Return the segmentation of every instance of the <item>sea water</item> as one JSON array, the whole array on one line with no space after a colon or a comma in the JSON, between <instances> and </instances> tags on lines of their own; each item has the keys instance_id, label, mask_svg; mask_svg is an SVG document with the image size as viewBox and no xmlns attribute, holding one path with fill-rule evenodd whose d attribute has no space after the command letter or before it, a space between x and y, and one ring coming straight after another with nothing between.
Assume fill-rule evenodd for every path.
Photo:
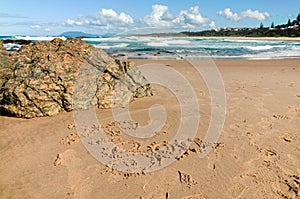
<instances>
[{"instance_id":1,"label":"sea water","mask_svg":"<svg viewBox=\"0 0 300 199\"><path fill-rule=\"evenodd\" d=\"M139 36L115 36L108 38L83 38L82 40L87 43L91 44L102 49L117 58L132 59L275 59L300 58L300 42L294 41L266 40L245 39L217 38L178 37L161 37ZM48 37L16 36L14 37L7 37L9 39L22 39L34 41L50 41L56 37ZM6 37L1 37L0 35L0 39L6 39ZM67 38L61 37L62 40ZM10 47L8 44L6 47Z\"/></svg>"}]
</instances>

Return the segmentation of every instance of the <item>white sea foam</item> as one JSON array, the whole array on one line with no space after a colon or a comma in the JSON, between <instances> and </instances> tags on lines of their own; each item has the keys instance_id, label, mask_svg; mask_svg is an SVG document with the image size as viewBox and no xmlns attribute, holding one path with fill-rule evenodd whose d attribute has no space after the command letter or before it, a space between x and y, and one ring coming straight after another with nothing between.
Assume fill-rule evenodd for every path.
<instances>
[{"instance_id":1,"label":"white sea foam","mask_svg":"<svg viewBox=\"0 0 300 199\"><path fill-rule=\"evenodd\" d=\"M192 42L188 40L169 40L165 42L170 45L171 44L178 45L182 45L189 44Z\"/></svg>"},{"instance_id":2,"label":"white sea foam","mask_svg":"<svg viewBox=\"0 0 300 199\"><path fill-rule=\"evenodd\" d=\"M63 40L67 40L66 39L65 37L58 37L48 36L44 37L38 36L17 36L14 38L19 39L25 40L38 41L50 41L56 38L59 38Z\"/></svg>"},{"instance_id":3,"label":"white sea foam","mask_svg":"<svg viewBox=\"0 0 300 199\"><path fill-rule=\"evenodd\" d=\"M183 47L193 47L189 45L193 42L186 40L176 40L178 39L173 40L169 39L164 39L160 38L158 39L154 39L150 40L149 38L147 45L150 46L160 47L171 46L179 46L186 45Z\"/></svg>"},{"instance_id":4,"label":"white sea foam","mask_svg":"<svg viewBox=\"0 0 300 199\"><path fill-rule=\"evenodd\" d=\"M121 44L113 45L96 45L96 47L99 47L103 49L119 48L124 48L128 46L130 44L123 43L119 43Z\"/></svg>"},{"instance_id":5,"label":"white sea foam","mask_svg":"<svg viewBox=\"0 0 300 199\"><path fill-rule=\"evenodd\" d=\"M136 40L134 41L141 42L152 42L162 40L160 38L152 37L139 37L134 39Z\"/></svg>"},{"instance_id":6,"label":"white sea foam","mask_svg":"<svg viewBox=\"0 0 300 199\"><path fill-rule=\"evenodd\" d=\"M2 46L7 50L17 50L21 48L21 45L17 44L9 43L5 44Z\"/></svg>"},{"instance_id":7,"label":"white sea foam","mask_svg":"<svg viewBox=\"0 0 300 199\"><path fill-rule=\"evenodd\" d=\"M236 38L238 39L224 39L224 41L239 43L264 43L268 42L269 43L273 43L277 41L266 40L262 40L248 39L242 39ZM217 38L216 38L217 40L219 39Z\"/></svg>"},{"instance_id":8,"label":"white sea foam","mask_svg":"<svg viewBox=\"0 0 300 199\"><path fill-rule=\"evenodd\" d=\"M244 48L256 51L263 50L269 50L273 48L274 48L274 46L266 45L264 46L244 46Z\"/></svg>"},{"instance_id":9,"label":"white sea foam","mask_svg":"<svg viewBox=\"0 0 300 199\"><path fill-rule=\"evenodd\" d=\"M117 42L121 40L121 38L119 37L112 37L110 38L85 38L81 39L84 41L93 42L107 42L105 41L114 42L112 41Z\"/></svg>"},{"instance_id":10,"label":"white sea foam","mask_svg":"<svg viewBox=\"0 0 300 199\"><path fill-rule=\"evenodd\" d=\"M155 49L163 49L169 52L177 52L173 55L172 55L162 50L160 54L159 58L167 56L176 56L175 54L181 54L189 58L208 58L212 57L216 59L264 59L300 57L300 44L297 42L278 41L243 39L243 40L216 38L208 38L202 39L190 37L183 38L159 37L141 36L143 37L135 36L117 36L109 38L82 38L83 41L93 44L94 46L109 50L112 49L127 55L133 52L132 56L142 57L137 54L143 54L147 57L153 57L148 55L156 53L149 48L149 45ZM49 41L57 37L44 37L22 36L17 36L13 39L22 39L36 41ZM62 39L67 39L63 37L59 37ZM5 47L10 48L10 45Z\"/></svg>"},{"instance_id":11,"label":"white sea foam","mask_svg":"<svg viewBox=\"0 0 300 199\"><path fill-rule=\"evenodd\" d=\"M146 44L149 46L156 47L165 47L170 45L166 42L150 42Z\"/></svg>"}]
</instances>

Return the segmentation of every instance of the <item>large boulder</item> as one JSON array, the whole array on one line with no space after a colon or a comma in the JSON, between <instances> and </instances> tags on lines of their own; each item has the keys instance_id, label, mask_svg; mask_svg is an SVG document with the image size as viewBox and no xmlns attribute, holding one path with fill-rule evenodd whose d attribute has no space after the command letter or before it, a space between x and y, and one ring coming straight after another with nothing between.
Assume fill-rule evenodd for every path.
<instances>
[{"instance_id":1,"label":"large boulder","mask_svg":"<svg viewBox=\"0 0 300 199\"><path fill-rule=\"evenodd\" d=\"M4 83L9 79L11 78L13 73L12 68L12 63L10 59L8 58L8 54L6 50L3 46L3 41L0 40L0 89ZM0 93L0 101L2 100L3 96L1 90Z\"/></svg>"},{"instance_id":2,"label":"large boulder","mask_svg":"<svg viewBox=\"0 0 300 199\"><path fill-rule=\"evenodd\" d=\"M0 110L7 115L18 117L31 118L45 116L51 116L62 111L71 111L77 109L86 109L96 105L99 108L110 108L118 106L123 106L127 99L131 100L136 97L152 96L150 85L138 70L131 62L114 60L102 50L85 43L78 39L68 39L64 41L60 39L55 39L50 42L37 42L24 46L17 52L9 57L9 61L13 59L12 70L12 75L7 78L1 86L0 92L2 96L0 100Z\"/></svg>"}]
</instances>

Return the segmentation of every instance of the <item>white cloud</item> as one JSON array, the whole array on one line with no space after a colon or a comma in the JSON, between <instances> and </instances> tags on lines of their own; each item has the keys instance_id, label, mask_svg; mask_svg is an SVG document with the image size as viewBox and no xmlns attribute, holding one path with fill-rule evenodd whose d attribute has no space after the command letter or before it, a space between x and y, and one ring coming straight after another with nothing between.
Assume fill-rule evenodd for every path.
<instances>
[{"instance_id":1,"label":"white cloud","mask_svg":"<svg viewBox=\"0 0 300 199\"><path fill-rule=\"evenodd\" d=\"M157 27L157 26L168 27L172 26L174 18L173 15L171 15L167 6L161 5L153 5L152 8L152 13L149 15L145 16L142 20L142 22L148 26Z\"/></svg>"},{"instance_id":2,"label":"white cloud","mask_svg":"<svg viewBox=\"0 0 300 199\"><path fill-rule=\"evenodd\" d=\"M209 26L211 29L216 29L216 25L214 21L211 21L211 24L210 22Z\"/></svg>"},{"instance_id":3,"label":"white cloud","mask_svg":"<svg viewBox=\"0 0 300 199\"><path fill-rule=\"evenodd\" d=\"M211 27L215 27L215 24L209 26L211 22L208 18L202 17L198 6L191 7L190 9L181 11L176 15L172 14L167 6L158 4L152 6L152 12L149 14L139 19L134 20L131 16L123 12L118 13L112 9L102 9L98 12L92 15L87 16L81 15L76 18L78 19L68 19L61 24L64 26L80 26L89 27L107 32L111 31L118 32L122 31L126 32L128 30L134 31L145 30L150 29L155 32L174 31L189 29L199 28L204 26Z\"/></svg>"},{"instance_id":4,"label":"white cloud","mask_svg":"<svg viewBox=\"0 0 300 199\"><path fill-rule=\"evenodd\" d=\"M241 12L240 16L242 17L240 18L247 18L255 20L263 21L267 19L269 16L270 18L270 14L266 12L260 12L257 10L253 11L250 9L247 10L242 12Z\"/></svg>"},{"instance_id":5,"label":"white cloud","mask_svg":"<svg viewBox=\"0 0 300 199\"><path fill-rule=\"evenodd\" d=\"M40 25L31 25L30 28L37 30L42 30L48 32L52 31L51 30L51 29L47 27L43 27Z\"/></svg>"},{"instance_id":6,"label":"white cloud","mask_svg":"<svg viewBox=\"0 0 300 199\"><path fill-rule=\"evenodd\" d=\"M227 18L228 19L232 20L233 21L237 21L241 19L239 15L236 13L232 13L231 9L229 8L224 9L223 11L219 11L218 14Z\"/></svg>"},{"instance_id":7,"label":"white cloud","mask_svg":"<svg viewBox=\"0 0 300 199\"><path fill-rule=\"evenodd\" d=\"M30 27L33 29L40 29L43 28L39 25L31 25Z\"/></svg>"},{"instance_id":8,"label":"white cloud","mask_svg":"<svg viewBox=\"0 0 300 199\"><path fill-rule=\"evenodd\" d=\"M88 25L90 24L89 20L85 19L80 19L76 21L72 19L67 19L66 21L61 24L64 26L79 26Z\"/></svg>"},{"instance_id":9,"label":"white cloud","mask_svg":"<svg viewBox=\"0 0 300 199\"><path fill-rule=\"evenodd\" d=\"M152 12L151 14L146 16L141 20L143 24L144 24L151 27L157 27L177 29L190 28L195 28L199 26L203 26L208 25L208 24L210 20L207 18L202 17L199 11L199 7L198 6L192 7L188 10L182 10L177 17L171 14L168 7L163 5L153 5L152 8Z\"/></svg>"},{"instance_id":10,"label":"white cloud","mask_svg":"<svg viewBox=\"0 0 300 199\"><path fill-rule=\"evenodd\" d=\"M116 31L121 30L125 27L127 27L135 23L132 17L122 12L118 13L111 9L102 9L97 13L93 15L89 16L87 16L81 15L76 18L78 19L68 19L64 22L61 24L64 26L72 26L70 27L79 26L93 26L105 31L115 30Z\"/></svg>"},{"instance_id":11,"label":"white cloud","mask_svg":"<svg viewBox=\"0 0 300 199\"><path fill-rule=\"evenodd\" d=\"M192 26L203 25L208 25L206 24L210 21L209 20L208 18L203 18L200 13L199 11L199 7L197 6L193 7L192 6L189 10L185 10L181 11L179 17L178 15L177 21L179 21L181 25L185 25L184 24Z\"/></svg>"},{"instance_id":12,"label":"white cloud","mask_svg":"<svg viewBox=\"0 0 300 199\"><path fill-rule=\"evenodd\" d=\"M225 17L230 20L234 21L238 21L242 19L247 18L249 19L263 21L267 19L270 15L268 12L261 12L257 10L254 10L254 11L250 9L243 11L238 14L239 13L233 13L230 8L227 8L222 11L219 11L218 14Z\"/></svg>"},{"instance_id":13,"label":"white cloud","mask_svg":"<svg viewBox=\"0 0 300 199\"><path fill-rule=\"evenodd\" d=\"M110 23L120 25L124 25L133 24L134 22L133 18L130 16L124 13L123 12L119 14L114 11L115 10L109 9L103 9L99 12L93 17L92 24L97 25L105 25L108 23Z\"/></svg>"}]
</instances>

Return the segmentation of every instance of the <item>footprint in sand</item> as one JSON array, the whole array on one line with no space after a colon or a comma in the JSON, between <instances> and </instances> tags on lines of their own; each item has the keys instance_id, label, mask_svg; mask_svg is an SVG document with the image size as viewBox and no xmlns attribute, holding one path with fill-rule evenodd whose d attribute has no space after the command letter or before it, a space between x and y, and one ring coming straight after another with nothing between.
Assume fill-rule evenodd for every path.
<instances>
[{"instance_id":1,"label":"footprint in sand","mask_svg":"<svg viewBox=\"0 0 300 199\"><path fill-rule=\"evenodd\" d=\"M244 185L240 183L236 183L233 187L229 189L229 192L230 198L242 198L244 194L247 189L247 186Z\"/></svg>"},{"instance_id":2,"label":"footprint in sand","mask_svg":"<svg viewBox=\"0 0 300 199\"><path fill-rule=\"evenodd\" d=\"M128 140L130 141L121 141L118 143L115 144L120 147L121 147L127 151L130 152L136 153L140 153L141 151L141 144L139 142L132 140Z\"/></svg>"},{"instance_id":3,"label":"footprint in sand","mask_svg":"<svg viewBox=\"0 0 300 199\"><path fill-rule=\"evenodd\" d=\"M191 194L193 195L186 196L180 199L205 199L209 198L207 197L203 194Z\"/></svg>"},{"instance_id":4,"label":"footprint in sand","mask_svg":"<svg viewBox=\"0 0 300 199\"><path fill-rule=\"evenodd\" d=\"M72 133L66 137L62 139L60 143L66 145L71 145L80 141L80 136L76 133Z\"/></svg>"},{"instance_id":5,"label":"footprint in sand","mask_svg":"<svg viewBox=\"0 0 300 199\"><path fill-rule=\"evenodd\" d=\"M275 114L274 113L273 118L280 120L286 120L290 118L286 115L279 114Z\"/></svg>"},{"instance_id":6,"label":"footprint in sand","mask_svg":"<svg viewBox=\"0 0 300 199\"><path fill-rule=\"evenodd\" d=\"M137 129L139 125L138 122L137 122L130 120L126 120L122 121L117 121L116 123L118 127L124 130L129 129L129 130L133 129L133 130Z\"/></svg>"},{"instance_id":7,"label":"footprint in sand","mask_svg":"<svg viewBox=\"0 0 300 199\"><path fill-rule=\"evenodd\" d=\"M273 149L269 148L265 148L258 150L263 154L264 158L264 161L269 162L274 162L280 159L280 155Z\"/></svg>"},{"instance_id":8,"label":"footprint in sand","mask_svg":"<svg viewBox=\"0 0 300 199\"><path fill-rule=\"evenodd\" d=\"M267 117L262 117L260 122L257 123L257 125L266 130L267 129L272 129L273 125L271 118Z\"/></svg>"},{"instance_id":9,"label":"footprint in sand","mask_svg":"<svg viewBox=\"0 0 300 199\"><path fill-rule=\"evenodd\" d=\"M92 186L89 181L85 178L84 177L82 166L83 163L81 159L76 156L76 151L71 149L69 149L64 152L59 154L58 153L56 160L54 161L54 165L57 166L63 166L67 168L67 178L68 185L71 191L70 191L66 194L70 195L74 195L75 198L89 198L92 190Z\"/></svg>"},{"instance_id":10,"label":"footprint in sand","mask_svg":"<svg viewBox=\"0 0 300 199\"><path fill-rule=\"evenodd\" d=\"M193 179L192 178L191 176L180 171L178 171L179 177L179 181L183 184L184 184L189 188L193 188L191 187L197 184L197 183L198 182Z\"/></svg>"},{"instance_id":11,"label":"footprint in sand","mask_svg":"<svg viewBox=\"0 0 300 199\"><path fill-rule=\"evenodd\" d=\"M53 166L60 166L62 163L62 159L60 154L57 154L57 156L53 164L55 165Z\"/></svg>"},{"instance_id":12,"label":"footprint in sand","mask_svg":"<svg viewBox=\"0 0 300 199\"><path fill-rule=\"evenodd\" d=\"M80 124L76 125L77 131L79 133L80 137L86 138L87 137L93 136L96 133L100 131L101 127L101 126L97 124L85 125L86 124L78 125Z\"/></svg>"},{"instance_id":13,"label":"footprint in sand","mask_svg":"<svg viewBox=\"0 0 300 199\"><path fill-rule=\"evenodd\" d=\"M74 124L69 124L68 127L68 129L72 130L76 128L76 125Z\"/></svg>"},{"instance_id":14,"label":"footprint in sand","mask_svg":"<svg viewBox=\"0 0 300 199\"><path fill-rule=\"evenodd\" d=\"M103 130L105 134L110 136L113 137L117 137L122 136L123 133L119 130L114 127L104 127Z\"/></svg>"},{"instance_id":15,"label":"footprint in sand","mask_svg":"<svg viewBox=\"0 0 300 199\"><path fill-rule=\"evenodd\" d=\"M282 163L278 165L279 173L278 171L279 177L279 179L273 183L272 184L272 191L278 195L279 197L286 198L300 198L300 181L299 170L300 172L299 166L300 162L298 157L300 157L297 155L287 154L289 164L286 164L286 162L282 162Z\"/></svg>"},{"instance_id":16,"label":"footprint in sand","mask_svg":"<svg viewBox=\"0 0 300 199\"><path fill-rule=\"evenodd\" d=\"M286 135L282 135L278 137L283 140L285 142L289 143L293 142L294 138L290 135L288 134L284 134Z\"/></svg>"},{"instance_id":17,"label":"footprint in sand","mask_svg":"<svg viewBox=\"0 0 300 199\"><path fill-rule=\"evenodd\" d=\"M151 143L148 147L147 145L147 151L154 152L164 149L166 149L168 151L173 152L174 150L174 149L170 144L169 145L167 141L163 141L159 142L155 142Z\"/></svg>"},{"instance_id":18,"label":"footprint in sand","mask_svg":"<svg viewBox=\"0 0 300 199\"><path fill-rule=\"evenodd\" d=\"M288 87L294 87L295 83L296 82L290 82L288 85Z\"/></svg>"},{"instance_id":19,"label":"footprint in sand","mask_svg":"<svg viewBox=\"0 0 300 199\"><path fill-rule=\"evenodd\" d=\"M283 198L295 199L300 197L299 179L299 177L297 176L293 177L293 175L291 178L283 180L283 181L274 182L272 185L272 190L279 196Z\"/></svg>"}]
</instances>

